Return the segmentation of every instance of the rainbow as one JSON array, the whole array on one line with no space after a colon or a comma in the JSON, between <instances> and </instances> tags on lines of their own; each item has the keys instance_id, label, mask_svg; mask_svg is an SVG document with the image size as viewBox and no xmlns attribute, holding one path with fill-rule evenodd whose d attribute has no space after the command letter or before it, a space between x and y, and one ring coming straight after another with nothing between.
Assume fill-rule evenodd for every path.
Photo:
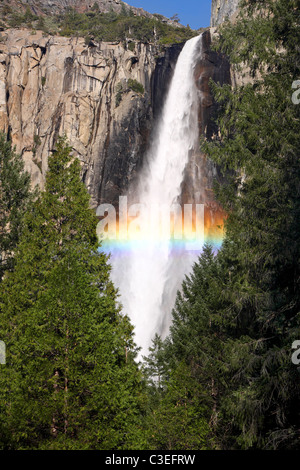
<instances>
[{"instance_id":1,"label":"rainbow","mask_svg":"<svg viewBox=\"0 0 300 470\"><path fill-rule=\"evenodd\" d=\"M141 236L138 232L136 236L120 239L119 233L124 233L124 228L117 225L115 238L110 238L100 237L101 247L101 251L114 257L121 257L128 256L133 250L142 254L151 246L151 250L155 249L159 255L160 250L165 250L167 246L170 253L175 257L180 257L187 251L200 253L202 251L204 244L210 244L216 253L221 247L224 236L224 220L226 216L220 208L205 207L204 212L204 230L201 238L197 238L195 230L186 237L184 235L180 240L173 237L165 238L158 232L149 232Z\"/></svg>"}]
</instances>

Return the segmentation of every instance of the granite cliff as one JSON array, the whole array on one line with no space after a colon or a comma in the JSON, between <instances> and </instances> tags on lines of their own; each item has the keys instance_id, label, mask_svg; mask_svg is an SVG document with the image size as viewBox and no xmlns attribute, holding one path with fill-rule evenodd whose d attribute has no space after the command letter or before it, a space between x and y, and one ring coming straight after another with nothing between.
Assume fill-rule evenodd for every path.
<instances>
[{"instance_id":1,"label":"granite cliff","mask_svg":"<svg viewBox=\"0 0 300 470\"><path fill-rule=\"evenodd\" d=\"M54 147L58 136L65 134L74 152L80 159L82 167L82 178L90 193L94 208L101 202L117 203L119 195L125 194L139 172L155 120L159 115L172 73L183 44L178 44L161 49L158 45L140 42L129 43L117 42L86 43L83 38L48 36L41 32L27 29L9 29L1 32L0 55L0 126L10 137L17 150L22 156L31 175L33 184L43 187L49 153ZM209 138L215 130L211 118L217 111L208 87L210 76L222 83L230 81L229 65L226 58L210 50L210 31L203 35L203 53L195 75L199 92L200 107L199 116L199 130ZM187 168L183 191L185 201L191 199L189 192L191 178L200 164L206 166L205 159L202 155ZM207 181L213 175L214 169L208 165L205 171ZM43 2L55 6L56 2Z\"/></svg>"},{"instance_id":2,"label":"granite cliff","mask_svg":"<svg viewBox=\"0 0 300 470\"><path fill-rule=\"evenodd\" d=\"M237 11L240 0L212 0L211 17L211 26L214 27L222 23L227 19L233 19Z\"/></svg>"},{"instance_id":3,"label":"granite cliff","mask_svg":"<svg viewBox=\"0 0 300 470\"><path fill-rule=\"evenodd\" d=\"M44 37L40 31L33 35L27 30L9 30L1 33L0 60L0 126L11 138L18 152L22 154L25 163L32 176L33 184L38 184L43 187L44 177L47 170L47 156L54 146L58 135L66 134L75 154L79 157L82 163L82 177L90 192L94 206L103 198L113 201L121 191L127 187L141 163L141 156L147 144L152 122L153 111L162 101L156 81L165 83L180 51L181 47L177 46L169 48L166 55L157 60L159 52L155 46L148 44L136 43L134 50L129 50L120 43L104 43L87 46L82 38ZM130 78L143 86L144 92L136 92L127 85Z\"/></svg>"}]
</instances>

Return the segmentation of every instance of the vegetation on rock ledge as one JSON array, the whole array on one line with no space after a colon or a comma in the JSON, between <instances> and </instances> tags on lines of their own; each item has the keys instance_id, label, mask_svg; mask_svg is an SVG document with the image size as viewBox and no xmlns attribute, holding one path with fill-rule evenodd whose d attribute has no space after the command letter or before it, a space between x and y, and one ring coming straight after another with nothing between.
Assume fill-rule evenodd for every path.
<instances>
[{"instance_id":1,"label":"vegetation on rock ledge","mask_svg":"<svg viewBox=\"0 0 300 470\"><path fill-rule=\"evenodd\" d=\"M135 16L131 9L124 7L119 15L113 11L106 13L100 13L97 9L93 7L88 11L84 13L78 13L73 9L63 12L59 15L38 16L32 13L29 7L22 13L15 11L10 7L6 5L1 8L2 29L6 27L24 27L42 30L46 34L59 34L63 36L74 36L85 37L87 44L91 40L98 42L103 41L125 41L129 39L136 41L147 42L154 42L160 45L178 43L183 42L200 33L188 27L179 26L168 24L157 15L151 18L143 16Z\"/></svg>"}]
</instances>

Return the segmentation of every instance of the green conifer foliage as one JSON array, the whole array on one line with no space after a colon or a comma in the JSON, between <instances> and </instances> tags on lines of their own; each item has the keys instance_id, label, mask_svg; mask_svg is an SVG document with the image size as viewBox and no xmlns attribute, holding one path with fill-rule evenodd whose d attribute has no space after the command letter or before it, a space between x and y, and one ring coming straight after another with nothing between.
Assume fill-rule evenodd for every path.
<instances>
[{"instance_id":1,"label":"green conifer foliage","mask_svg":"<svg viewBox=\"0 0 300 470\"><path fill-rule=\"evenodd\" d=\"M203 403L203 391L199 386L199 384L192 375L187 365L182 361L171 372L167 382L164 384L164 388L161 392L161 396L152 412L148 416L147 426L148 428L148 448L160 450L204 450L211 449L212 445L209 426L206 417L206 409Z\"/></svg>"},{"instance_id":2,"label":"green conifer foliage","mask_svg":"<svg viewBox=\"0 0 300 470\"><path fill-rule=\"evenodd\" d=\"M1 337L6 341L7 361L1 372L1 410L2 448L49 449L121 449L129 439L131 431L135 426L142 393L140 374L134 361L135 347L132 338L132 328L127 318L121 315L114 286L110 280L110 269L107 257L100 251L96 233L97 218L89 206L89 194L80 179L80 165L78 159L73 159L64 139L59 139L55 153L50 157L45 190L26 213L24 230L17 249L15 270L2 282L1 303Z\"/></svg>"},{"instance_id":3,"label":"green conifer foliage","mask_svg":"<svg viewBox=\"0 0 300 470\"><path fill-rule=\"evenodd\" d=\"M11 144L3 133L0 133L0 281L5 271L13 269L13 253L18 242L22 228L22 219L28 203L30 199L30 177L28 173L24 171L24 165L21 157L17 155L11 146Z\"/></svg>"},{"instance_id":4,"label":"green conifer foliage","mask_svg":"<svg viewBox=\"0 0 300 470\"><path fill-rule=\"evenodd\" d=\"M169 337L160 348L160 357L165 357L170 374L175 372L180 361L184 361L204 393L202 404L207 402L210 409L210 427L214 434L217 447L224 449L299 449L300 395L299 372L291 360L293 341L300 339L300 234L299 230L300 210L300 189L299 131L300 107L292 99L294 81L299 79L299 9L295 0L252 0L245 3L239 21L222 26L215 47L228 54L233 68L246 71L251 80L246 85L236 86L212 84L213 93L219 105L218 122L219 132L211 142L204 142L203 148L211 159L218 164L224 174L224 180L216 186L216 195L228 215L226 223L226 235L222 248L215 257L207 246L178 294Z\"/></svg>"},{"instance_id":5,"label":"green conifer foliage","mask_svg":"<svg viewBox=\"0 0 300 470\"><path fill-rule=\"evenodd\" d=\"M291 347L293 340L299 337L300 286L299 281L300 242L299 233L300 208L299 201L300 174L299 149L299 126L300 108L292 102L292 84L299 76L299 10L294 0L245 2L241 19L234 25L223 25L217 47L228 54L233 65L247 67L252 77L251 83L236 88L212 86L221 108L218 121L221 136L204 146L210 157L222 167L228 182L217 187L218 198L228 212L227 241L219 258L225 259L232 279L225 290L232 306L224 310L223 321L233 321L233 328L226 341L224 360L228 365L230 385L224 396L221 409L232 425L237 445L243 448L291 448L299 446L299 380L296 369L291 362Z\"/></svg>"}]
</instances>

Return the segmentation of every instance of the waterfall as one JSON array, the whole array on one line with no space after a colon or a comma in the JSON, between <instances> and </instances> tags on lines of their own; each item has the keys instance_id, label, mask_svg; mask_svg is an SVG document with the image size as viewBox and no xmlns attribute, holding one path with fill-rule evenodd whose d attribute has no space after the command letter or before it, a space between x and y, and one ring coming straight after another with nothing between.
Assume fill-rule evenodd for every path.
<instances>
[{"instance_id":1,"label":"waterfall","mask_svg":"<svg viewBox=\"0 0 300 470\"><path fill-rule=\"evenodd\" d=\"M198 108L199 98L194 76L195 65L201 54L201 35L187 41L178 59L159 123L147 156L145 167L139 176L139 183L135 193L135 199L140 205L134 209L145 208L139 221L140 227L144 224L144 236L132 242L125 256L115 256L112 249L112 279L119 289L124 312L128 314L135 329L135 337L137 345L142 347L142 354L147 354L147 350L156 331L163 336L168 332L169 325L177 291L180 287L185 274L189 272L192 264L198 253L184 250L184 245L178 250L167 237L159 235L155 228L161 227L162 221L149 224L153 219L153 209L169 208L180 200L184 171L191 155L198 150L199 143Z\"/></svg>"}]
</instances>

